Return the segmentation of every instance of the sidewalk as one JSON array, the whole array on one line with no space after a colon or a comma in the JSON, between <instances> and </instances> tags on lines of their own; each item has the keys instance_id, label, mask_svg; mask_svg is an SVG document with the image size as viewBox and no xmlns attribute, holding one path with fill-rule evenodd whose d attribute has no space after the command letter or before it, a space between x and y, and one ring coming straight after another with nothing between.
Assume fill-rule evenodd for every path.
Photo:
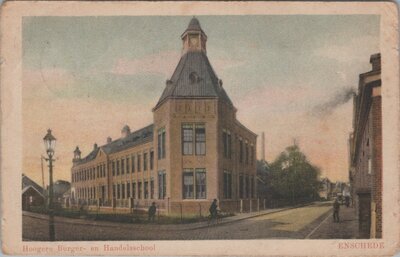
<instances>
[{"instance_id":1,"label":"sidewalk","mask_svg":"<svg viewBox=\"0 0 400 257\"><path fill-rule=\"evenodd\" d=\"M333 213L334 212L330 211L327 216L314 231L313 231L305 238L314 239L333 239L337 238L344 239L354 239L358 238L358 220L354 208L348 207L342 205L340 209L340 214L339 212L340 219L340 223L333 223Z\"/></svg>"},{"instance_id":2,"label":"sidewalk","mask_svg":"<svg viewBox=\"0 0 400 257\"><path fill-rule=\"evenodd\" d=\"M146 231L150 230L159 231L163 230L174 231L190 230L208 227L208 222L206 221L186 224L139 224L121 223L105 221L97 221L81 219L75 219L63 217L55 216L55 222L60 223L79 224L84 225L112 227L119 227L122 225L125 227L130 227L136 230L142 230ZM299 208L305 206L305 204L301 205L283 208L271 209L263 210L258 212L244 213L239 213L234 216L227 217L222 219L218 224L212 226L217 226L255 217L287 210L290 209ZM47 215L23 211L23 215L39 219L47 220L48 216Z\"/></svg>"}]
</instances>

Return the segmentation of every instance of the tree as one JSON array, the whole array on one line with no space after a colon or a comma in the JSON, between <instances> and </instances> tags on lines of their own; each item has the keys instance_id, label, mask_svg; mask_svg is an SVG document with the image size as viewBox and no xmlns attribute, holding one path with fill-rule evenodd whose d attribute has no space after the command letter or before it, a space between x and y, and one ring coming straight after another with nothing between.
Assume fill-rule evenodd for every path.
<instances>
[{"instance_id":1,"label":"tree","mask_svg":"<svg viewBox=\"0 0 400 257\"><path fill-rule=\"evenodd\" d=\"M297 145L293 145L288 147L270 164L270 168L267 175L268 190L272 195L272 199L278 199L287 203L295 204L299 202L310 201L317 199L321 184L319 180L320 171L319 168L311 164L307 159L304 153L302 153Z\"/></svg>"}]
</instances>

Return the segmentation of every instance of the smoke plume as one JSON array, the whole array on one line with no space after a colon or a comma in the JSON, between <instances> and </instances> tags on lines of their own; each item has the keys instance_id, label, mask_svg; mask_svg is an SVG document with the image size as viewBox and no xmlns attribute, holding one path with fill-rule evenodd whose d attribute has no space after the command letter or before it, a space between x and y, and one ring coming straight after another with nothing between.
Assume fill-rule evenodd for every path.
<instances>
[{"instance_id":1,"label":"smoke plume","mask_svg":"<svg viewBox=\"0 0 400 257\"><path fill-rule=\"evenodd\" d=\"M327 101L321 104L314 106L311 111L311 115L314 116L319 117L328 116L332 114L335 110L337 108L351 100L353 96L356 93L354 88L351 87L343 88L343 89L337 93Z\"/></svg>"}]
</instances>

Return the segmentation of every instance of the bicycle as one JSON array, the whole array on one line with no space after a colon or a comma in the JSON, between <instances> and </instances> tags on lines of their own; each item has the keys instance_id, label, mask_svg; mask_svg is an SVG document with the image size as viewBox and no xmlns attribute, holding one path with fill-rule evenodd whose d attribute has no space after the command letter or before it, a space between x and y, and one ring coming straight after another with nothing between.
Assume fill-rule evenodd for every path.
<instances>
[{"instance_id":1,"label":"bicycle","mask_svg":"<svg viewBox=\"0 0 400 257\"><path fill-rule=\"evenodd\" d=\"M220 212L218 210L215 216L211 215L210 213L207 218L207 222L208 226L215 225L216 225L220 222L221 218Z\"/></svg>"}]
</instances>

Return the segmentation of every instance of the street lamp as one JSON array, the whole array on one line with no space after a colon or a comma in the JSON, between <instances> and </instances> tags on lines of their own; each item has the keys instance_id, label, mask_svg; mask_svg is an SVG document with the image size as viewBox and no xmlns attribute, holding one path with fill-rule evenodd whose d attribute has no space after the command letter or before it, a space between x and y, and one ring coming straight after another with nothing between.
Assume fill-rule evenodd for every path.
<instances>
[{"instance_id":1,"label":"street lamp","mask_svg":"<svg viewBox=\"0 0 400 257\"><path fill-rule=\"evenodd\" d=\"M56 142L56 138L51 134L51 129L47 129L47 133L43 139L46 151L48 158L45 160L49 162L49 211L48 209L49 217L49 233L50 241L55 241L55 237L54 216L53 195L53 164L54 158L53 160L55 146Z\"/></svg>"}]
</instances>

